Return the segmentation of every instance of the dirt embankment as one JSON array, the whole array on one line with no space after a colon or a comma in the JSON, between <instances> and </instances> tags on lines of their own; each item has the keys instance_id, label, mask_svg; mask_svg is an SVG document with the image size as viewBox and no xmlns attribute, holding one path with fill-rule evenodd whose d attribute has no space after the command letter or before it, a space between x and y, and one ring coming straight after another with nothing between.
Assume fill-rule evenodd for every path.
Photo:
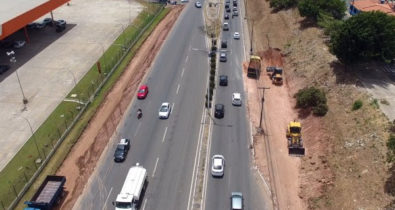
<instances>
[{"instance_id":1,"label":"dirt embankment","mask_svg":"<svg viewBox=\"0 0 395 210\"><path fill-rule=\"evenodd\" d=\"M388 137L388 121L376 106L372 98L358 88L359 81L351 69L346 70L329 51L324 41L326 38L318 28L308 26L296 9L274 12L269 7L269 2L262 0L253 0L248 2L248 10L249 18L254 20L254 50L263 57L263 65L276 65L278 53L267 49L271 47L280 49L285 77L284 85L280 87L272 85L266 74L262 74L258 83L252 80L247 80L248 99L256 99L255 106L249 107L251 119L255 127L259 124L260 99L259 90L253 89L259 86L267 86L271 88L265 91L265 118L270 124L265 138L271 142L273 169L278 172L275 177L279 209L394 209L394 206L390 206L394 199L389 168L385 161L386 148L385 144ZM294 94L301 88L314 85L326 91L328 101L329 111L325 117L315 117L308 111L302 111L294 108L295 104ZM285 137L285 128L287 120L299 119L302 123L304 144L306 151L306 156L298 160L288 159L285 155L286 146ZM270 177L267 168L267 158L260 151L264 151L265 145L259 138L255 137L256 162L266 177ZM361 99L365 105L360 110L351 111L352 105L356 99Z\"/></svg>"},{"instance_id":2,"label":"dirt embankment","mask_svg":"<svg viewBox=\"0 0 395 210\"><path fill-rule=\"evenodd\" d=\"M61 206L61 209L71 209L83 190L85 185L96 166L96 164L120 120L131 101L134 94L137 90L138 86L149 69L151 64L160 48L168 33L177 19L184 6L175 6L168 14L145 41L141 48L123 73L119 80L108 94L104 101L80 138L56 174L62 175L67 177L67 181L65 186L68 194L65 200Z\"/></svg>"}]
</instances>

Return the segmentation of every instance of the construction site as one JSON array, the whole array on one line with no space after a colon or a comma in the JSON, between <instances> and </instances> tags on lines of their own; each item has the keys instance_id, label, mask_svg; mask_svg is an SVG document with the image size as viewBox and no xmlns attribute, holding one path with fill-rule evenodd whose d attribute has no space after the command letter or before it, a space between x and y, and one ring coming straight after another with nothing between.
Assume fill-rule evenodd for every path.
<instances>
[{"instance_id":1,"label":"construction site","mask_svg":"<svg viewBox=\"0 0 395 210\"><path fill-rule=\"evenodd\" d=\"M296 8L287 10L273 11L268 1L254 0L248 2L246 13L249 24L249 30L253 31L250 61L246 61L244 65L246 90L249 101L249 116L252 123L254 138L254 160L271 188L274 207L280 209L394 209L394 168L386 160L389 119L376 107L368 105L375 99L359 85L361 83L355 73L361 69L353 65L349 71L330 53L326 42L327 38L320 28L306 25ZM329 109L328 113L323 117L314 116L310 110L296 108L296 100L294 96L301 88L316 86L325 92ZM357 111L351 111L352 103L358 99L362 100L366 106Z\"/></svg>"}]
</instances>

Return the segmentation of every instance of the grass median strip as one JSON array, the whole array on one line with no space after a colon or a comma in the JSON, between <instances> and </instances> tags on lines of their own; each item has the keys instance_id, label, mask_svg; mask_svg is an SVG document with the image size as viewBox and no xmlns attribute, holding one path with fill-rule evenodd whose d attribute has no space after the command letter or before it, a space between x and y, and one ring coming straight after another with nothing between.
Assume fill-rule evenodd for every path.
<instances>
[{"instance_id":1,"label":"grass median strip","mask_svg":"<svg viewBox=\"0 0 395 210\"><path fill-rule=\"evenodd\" d=\"M164 16L168 13L169 9L164 9L153 21L155 14L160 8L160 5L153 5L148 10L144 10L135 20L132 25L128 27L108 49L104 54L100 60L102 71L102 76L99 73L95 64L70 93L67 98L73 98L77 101L83 102L87 102L94 91L105 76L122 56L122 50L127 49L123 46L129 46L136 38L141 30L149 23L153 20L152 23L134 45L117 68L109 78L106 83L94 99L88 106L86 110L70 132L35 182L22 199L16 208L21 209L24 207L23 202L30 199L40 184L48 174L54 174L73 146L80 136L108 92L115 83L137 51L144 41ZM53 112L34 134L0 173L0 209L7 207L12 201L37 169L41 163L38 159L44 159L52 149L54 145L61 135L69 125L84 104L67 101L63 101ZM75 93L77 97L70 97Z\"/></svg>"}]
</instances>

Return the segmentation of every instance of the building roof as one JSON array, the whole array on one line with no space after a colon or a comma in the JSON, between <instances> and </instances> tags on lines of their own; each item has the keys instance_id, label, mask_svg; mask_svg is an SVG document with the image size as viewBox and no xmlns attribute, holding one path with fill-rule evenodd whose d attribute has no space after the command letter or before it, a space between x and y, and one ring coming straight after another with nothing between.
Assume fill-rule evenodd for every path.
<instances>
[{"instance_id":1,"label":"building roof","mask_svg":"<svg viewBox=\"0 0 395 210\"><path fill-rule=\"evenodd\" d=\"M11 34L17 31L25 26L57 8L71 0L0 0L0 40L4 39Z\"/></svg>"},{"instance_id":2,"label":"building roof","mask_svg":"<svg viewBox=\"0 0 395 210\"><path fill-rule=\"evenodd\" d=\"M395 16L395 3L388 3L388 1L383 2L385 3L380 3L380 0L358 0L351 3L355 8L363 12L374 11L380 11L387 14Z\"/></svg>"}]
</instances>

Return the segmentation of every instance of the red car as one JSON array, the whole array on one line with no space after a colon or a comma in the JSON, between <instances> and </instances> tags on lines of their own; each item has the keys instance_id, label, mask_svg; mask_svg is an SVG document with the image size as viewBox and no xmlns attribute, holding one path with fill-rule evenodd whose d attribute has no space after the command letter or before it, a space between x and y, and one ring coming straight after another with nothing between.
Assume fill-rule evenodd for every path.
<instances>
[{"instance_id":1,"label":"red car","mask_svg":"<svg viewBox=\"0 0 395 210\"><path fill-rule=\"evenodd\" d=\"M140 87L138 91L137 96L138 99L142 99L146 98L146 97L148 93L148 87L147 85L144 85L140 86Z\"/></svg>"}]
</instances>

